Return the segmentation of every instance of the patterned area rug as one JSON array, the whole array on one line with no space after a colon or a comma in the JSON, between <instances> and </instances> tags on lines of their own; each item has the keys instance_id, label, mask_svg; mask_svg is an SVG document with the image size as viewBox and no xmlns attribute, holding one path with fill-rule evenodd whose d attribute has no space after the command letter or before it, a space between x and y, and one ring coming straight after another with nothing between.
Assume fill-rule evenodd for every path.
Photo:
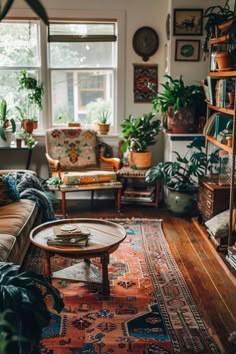
<instances>
[{"instance_id":1,"label":"patterned area rug","mask_svg":"<svg viewBox=\"0 0 236 354\"><path fill-rule=\"evenodd\" d=\"M101 296L98 288L80 283L71 283L60 280L53 280L53 284L59 289L64 299L65 307L60 315L52 313L50 326L44 330L41 345L41 353L52 354L79 354L138 353L142 354L197 353L221 353L214 341L208 333L206 325L195 305L181 273L178 268L171 253L162 230L162 220L133 219L117 219L112 221L122 224L127 230L127 238L110 257L109 274L111 289L111 297L106 299ZM42 265L40 251L33 246L27 256L24 268L42 272ZM53 271L74 264L75 260L55 256L52 261ZM99 260L95 258L95 262L99 268Z\"/></svg>"}]
</instances>

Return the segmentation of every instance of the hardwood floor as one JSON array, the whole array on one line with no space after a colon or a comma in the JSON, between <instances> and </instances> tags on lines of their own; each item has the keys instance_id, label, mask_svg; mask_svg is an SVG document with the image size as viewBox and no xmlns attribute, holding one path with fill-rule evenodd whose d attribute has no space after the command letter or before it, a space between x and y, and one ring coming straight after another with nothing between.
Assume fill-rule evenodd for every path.
<instances>
[{"instance_id":1,"label":"hardwood floor","mask_svg":"<svg viewBox=\"0 0 236 354\"><path fill-rule=\"evenodd\" d=\"M79 200L67 202L68 217L116 218L129 218L133 217L140 218L154 218L163 219L163 228L165 235L174 257L185 279L199 310L203 315L211 333L215 338L220 340L219 346L224 354L236 354L236 348L228 340L229 334L236 330L236 272L232 270L224 260L224 257L217 252L214 247L208 239L203 229L195 219L188 219L175 217L162 207L158 208L150 207L144 207L132 205L123 205L120 214L115 209L114 202L109 200L95 200L93 207L88 200L84 201Z\"/></svg>"}]
</instances>

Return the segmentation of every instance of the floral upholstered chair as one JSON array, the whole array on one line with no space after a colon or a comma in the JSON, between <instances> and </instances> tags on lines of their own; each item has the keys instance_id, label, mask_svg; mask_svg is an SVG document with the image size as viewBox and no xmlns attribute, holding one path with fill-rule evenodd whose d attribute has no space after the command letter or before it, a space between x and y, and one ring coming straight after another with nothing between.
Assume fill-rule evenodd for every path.
<instances>
[{"instance_id":1,"label":"floral upholstered chair","mask_svg":"<svg viewBox=\"0 0 236 354\"><path fill-rule=\"evenodd\" d=\"M111 189L116 192L116 199L118 211L120 208L121 192L122 184L117 179L116 169L118 171L120 164L120 158L112 158L112 150L110 146L104 143L98 141L97 135L94 130L67 127L58 129L54 128L46 131L46 157L48 162L50 178L48 182L49 189L54 190L59 190L62 195L62 213L66 217L66 193L74 191L92 191L92 201L94 196L94 191Z\"/></svg>"}]
</instances>

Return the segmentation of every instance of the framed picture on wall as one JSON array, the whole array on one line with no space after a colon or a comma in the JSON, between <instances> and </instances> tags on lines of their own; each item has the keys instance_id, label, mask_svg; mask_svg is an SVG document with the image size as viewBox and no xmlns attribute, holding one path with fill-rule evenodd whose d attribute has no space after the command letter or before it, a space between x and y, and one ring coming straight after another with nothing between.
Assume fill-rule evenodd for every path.
<instances>
[{"instance_id":1,"label":"framed picture on wall","mask_svg":"<svg viewBox=\"0 0 236 354\"><path fill-rule=\"evenodd\" d=\"M175 55L175 61L199 61L200 57L200 40L176 40Z\"/></svg>"},{"instance_id":2,"label":"framed picture on wall","mask_svg":"<svg viewBox=\"0 0 236 354\"><path fill-rule=\"evenodd\" d=\"M158 66L155 64L133 64L134 74L134 102L137 103L150 103L152 100L156 95L158 84Z\"/></svg>"},{"instance_id":3,"label":"framed picture on wall","mask_svg":"<svg viewBox=\"0 0 236 354\"><path fill-rule=\"evenodd\" d=\"M187 36L202 35L203 29L203 9L174 9L174 13L173 34L176 35L185 35Z\"/></svg>"}]
</instances>

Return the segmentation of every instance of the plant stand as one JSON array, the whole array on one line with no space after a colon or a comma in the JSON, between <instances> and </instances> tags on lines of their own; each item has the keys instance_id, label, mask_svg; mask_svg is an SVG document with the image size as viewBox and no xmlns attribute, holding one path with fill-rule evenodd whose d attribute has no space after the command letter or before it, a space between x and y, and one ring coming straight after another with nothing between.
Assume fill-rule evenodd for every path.
<instances>
[{"instance_id":1,"label":"plant stand","mask_svg":"<svg viewBox=\"0 0 236 354\"><path fill-rule=\"evenodd\" d=\"M158 207L160 202L162 198L162 191L161 184L158 182L151 185L145 182L145 175L148 169L141 169L143 170L133 169L127 166L121 168L121 169L117 171L117 175L120 181L122 182L123 186L121 199L121 203L136 204Z\"/></svg>"}]
</instances>

